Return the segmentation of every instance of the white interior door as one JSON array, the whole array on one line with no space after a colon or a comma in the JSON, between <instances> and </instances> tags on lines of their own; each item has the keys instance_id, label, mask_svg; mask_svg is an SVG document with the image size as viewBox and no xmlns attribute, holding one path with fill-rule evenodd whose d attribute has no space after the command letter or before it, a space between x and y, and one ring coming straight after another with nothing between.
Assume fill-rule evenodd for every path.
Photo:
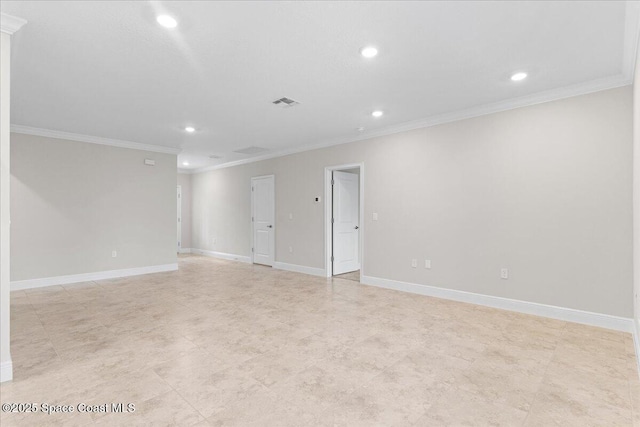
<instances>
[{"instance_id":1,"label":"white interior door","mask_svg":"<svg viewBox=\"0 0 640 427\"><path fill-rule=\"evenodd\" d=\"M252 178L252 198L253 260L254 263L272 266L274 262L275 254L274 236L275 234L275 211L274 188L274 176L260 177Z\"/></svg>"},{"instance_id":2,"label":"white interior door","mask_svg":"<svg viewBox=\"0 0 640 427\"><path fill-rule=\"evenodd\" d=\"M355 271L360 269L359 258L359 175L352 173L333 171L333 178L333 245L333 275Z\"/></svg>"},{"instance_id":3,"label":"white interior door","mask_svg":"<svg viewBox=\"0 0 640 427\"><path fill-rule=\"evenodd\" d=\"M180 253L181 245L181 187L179 184L177 187L177 252Z\"/></svg>"}]
</instances>

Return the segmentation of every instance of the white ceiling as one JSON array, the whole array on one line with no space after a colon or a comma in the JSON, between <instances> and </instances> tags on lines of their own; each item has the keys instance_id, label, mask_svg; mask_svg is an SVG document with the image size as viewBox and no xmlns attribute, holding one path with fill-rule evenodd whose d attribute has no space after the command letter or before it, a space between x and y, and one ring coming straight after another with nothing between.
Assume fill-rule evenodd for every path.
<instances>
[{"instance_id":1,"label":"white ceiling","mask_svg":"<svg viewBox=\"0 0 640 427\"><path fill-rule=\"evenodd\" d=\"M638 3L608 1L594 2L152 2L1 1L1 11L29 21L15 36L12 48L12 124L181 149L178 165L187 160L193 169L265 156L236 154L231 151L257 145L269 149L268 155L335 143L599 89L630 84L638 29ZM171 31L156 24L157 14L167 13L178 19L179 26ZM287 96L302 103L287 110L270 104L273 100ZM380 55L367 61L358 52L365 45L377 45ZM530 76L518 84L510 81L511 73L522 70ZM375 119L369 114L375 109L385 110L383 118ZM182 130L189 124L198 130L191 135ZM211 154L223 156L220 160L208 159Z\"/></svg>"}]
</instances>

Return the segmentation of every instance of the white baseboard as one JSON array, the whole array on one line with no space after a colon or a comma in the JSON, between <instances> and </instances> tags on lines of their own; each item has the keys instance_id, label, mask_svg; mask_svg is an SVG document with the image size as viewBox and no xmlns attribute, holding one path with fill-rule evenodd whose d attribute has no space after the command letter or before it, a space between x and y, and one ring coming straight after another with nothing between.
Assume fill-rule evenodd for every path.
<instances>
[{"instance_id":1,"label":"white baseboard","mask_svg":"<svg viewBox=\"0 0 640 427\"><path fill-rule=\"evenodd\" d=\"M53 277L24 280L11 282L11 291L51 286L99 280L116 278L163 272L178 270L178 263L170 264L115 270Z\"/></svg>"},{"instance_id":2,"label":"white baseboard","mask_svg":"<svg viewBox=\"0 0 640 427\"><path fill-rule=\"evenodd\" d=\"M180 254L188 254L192 253L192 249L190 248L181 248L179 251Z\"/></svg>"},{"instance_id":3,"label":"white baseboard","mask_svg":"<svg viewBox=\"0 0 640 427\"><path fill-rule=\"evenodd\" d=\"M457 301L545 317L625 332L634 333L634 323L633 319L554 306L537 303L473 293L457 290L436 287L367 276L361 276L361 283L368 285Z\"/></svg>"},{"instance_id":4,"label":"white baseboard","mask_svg":"<svg viewBox=\"0 0 640 427\"><path fill-rule=\"evenodd\" d=\"M326 273L325 269L311 267L292 264L285 263L281 262L274 262L273 268L283 270L300 273L316 276L322 277L326 277Z\"/></svg>"},{"instance_id":5,"label":"white baseboard","mask_svg":"<svg viewBox=\"0 0 640 427\"><path fill-rule=\"evenodd\" d=\"M191 253L206 256L222 259L242 262L247 263L251 263L251 257L247 256L238 255L206 250L198 249L191 248Z\"/></svg>"},{"instance_id":6,"label":"white baseboard","mask_svg":"<svg viewBox=\"0 0 640 427\"><path fill-rule=\"evenodd\" d=\"M11 381L13 378L13 371L12 360L10 360L0 363L0 383L2 382Z\"/></svg>"}]
</instances>

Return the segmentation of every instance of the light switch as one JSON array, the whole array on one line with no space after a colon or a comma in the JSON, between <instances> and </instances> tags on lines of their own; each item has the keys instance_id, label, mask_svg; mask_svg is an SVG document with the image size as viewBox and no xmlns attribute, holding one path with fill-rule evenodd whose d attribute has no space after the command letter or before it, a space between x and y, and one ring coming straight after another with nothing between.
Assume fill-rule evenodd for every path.
<instances>
[{"instance_id":1,"label":"light switch","mask_svg":"<svg viewBox=\"0 0 640 427\"><path fill-rule=\"evenodd\" d=\"M289 213L289 220L293 220L293 213Z\"/></svg>"}]
</instances>

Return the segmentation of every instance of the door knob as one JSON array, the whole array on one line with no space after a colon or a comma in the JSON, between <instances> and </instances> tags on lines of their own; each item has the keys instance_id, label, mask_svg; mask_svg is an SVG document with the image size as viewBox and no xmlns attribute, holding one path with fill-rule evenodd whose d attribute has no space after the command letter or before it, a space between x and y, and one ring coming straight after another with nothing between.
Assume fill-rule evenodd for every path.
<instances>
[{"instance_id":1,"label":"door knob","mask_svg":"<svg viewBox=\"0 0 640 427\"><path fill-rule=\"evenodd\" d=\"M359 230L359 226L355 226L356 231L358 228Z\"/></svg>"},{"instance_id":2,"label":"door knob","mask_svg":"<svg viewBox=\"0 0 640 427\"><path fill-rule=\"evenodd\" d=\"M273 228L273 226L271 225L267 225L268 228Z\"/></svg>"}]
</instances>

